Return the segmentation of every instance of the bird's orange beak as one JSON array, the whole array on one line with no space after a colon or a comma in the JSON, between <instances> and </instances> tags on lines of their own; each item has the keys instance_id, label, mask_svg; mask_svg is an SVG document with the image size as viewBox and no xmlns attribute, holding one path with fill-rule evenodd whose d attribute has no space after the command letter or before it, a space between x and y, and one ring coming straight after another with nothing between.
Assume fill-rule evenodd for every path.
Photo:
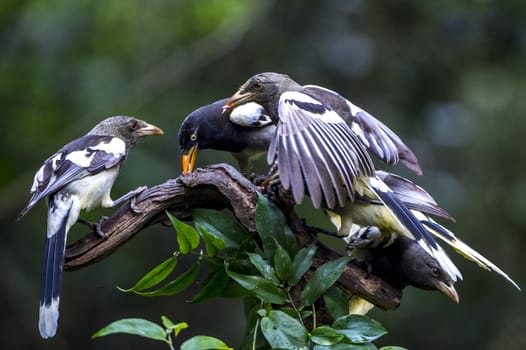
<instances>
[{"instance_id":1,"label":"bird's orange beak","mask_svg":"<svg viewBox=\"0 0 526 350\"><path fill-rule=\"evenodd\" d=\"M225 105L223 107L223 113L245 103L255 100L254 99L255 94L251 92L241 93L241 90L237 92L227 100Z\"/></svg>"},{"instance_id":2,"label":"bird's orange beak","mask_svg":"<svg viewBox=\"0 0 526 350\"><path fill-rule=\"evenodd\" d=\"M183 175L187 175L193 172L198 152L199 149L197 144L196 144L185 154L184 152L182 155L182 171Z\"/></svg>"}]
</instances>

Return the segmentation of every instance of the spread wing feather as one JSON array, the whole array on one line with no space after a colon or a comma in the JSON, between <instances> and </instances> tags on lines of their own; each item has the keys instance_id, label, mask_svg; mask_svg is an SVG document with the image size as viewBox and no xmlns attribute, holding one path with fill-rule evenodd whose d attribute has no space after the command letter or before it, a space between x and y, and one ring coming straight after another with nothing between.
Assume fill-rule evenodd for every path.
<instances>
[{"instance_id":1,"label":"spread wing feather","mask_svg":"<svg viewBox=\"0 0 526 350\"><path fill-rule=\"evenodd\" d=\"M370 158L360 141L339 115L315 99L300 92L290 91L281 94L278 111L280 119L277 125L277 130L269 148L268 161L272 162L277 158L281 181L285 188L291 188L295 202L300 203L306 193L310 194L315 207L319 207L324 200L328 208L334 207L337 198L341 206L347 198L354 199L354 179L364 176L370 176L374 174L374 167Z\"/></svg>"},{"instance_id":2,"label":"spread wing feather","mask_svg":"<svg viewBox=\"0 0 526 350\"><path fill-rule=\"evenodd\" d=\"M388 164L395 165L400 161L407 167L418 175L422 174L421 168L415 155L393 131L384 124L363 109L355 105L336 92L316 85L305 85L304 88L305 93L322 102L341 116L367 149L374 155Z\"/></svg>"}]
</instances>

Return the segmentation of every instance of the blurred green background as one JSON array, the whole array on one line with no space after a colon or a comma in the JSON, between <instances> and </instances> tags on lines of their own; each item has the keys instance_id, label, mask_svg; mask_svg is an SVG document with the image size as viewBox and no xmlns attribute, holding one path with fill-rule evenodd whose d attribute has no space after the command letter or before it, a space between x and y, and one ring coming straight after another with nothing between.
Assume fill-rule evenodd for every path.
<instances>
[{"instance_id":1,"label":"blurred green background","mask_svg":"<svg viewBox=\"0 0 526 350\"><path fill-rule=\"evenodd\" d=\"M187 321L191 327L180 335L209 334L237 347L243 331L242 306L230 300L189 306L186 302L196 290L177 298L146 298L120 293L115 286L129 287L148 270L169 256L177 244L170 228L154 227L143 232L109 258L91 267L64 275L58 336L46 341L39 338L37 326L41 257L45 233L46 207L41 202L19 223L13 222L18 212L25 205L34 173L48 156L107 116L123 113L139 117L164 128L166 136L144 140L132 152L112 192L115 198L138 185L155 185L181 173L177 134L180 121L194 108L232 94L250 75L268 70L287 73L297 81L333 88L386 123L412 147L420 160L425 176L416 178L399 166L395 170L424 186L457 220L448 227L526 287L526 200L526 151L523 143L526 132L526 3L519 1L367 1L363 0L295 1L190 0L26 1L5 0L0 3L0 87L1 119L0 216L3 238L0 248L1 307L1 349L164 349L166 345L132 336L112 336L90 341L91 334L116 319L139 316L158 322L162 313L176 322ZM396 344L412 349L526 349L526 307L525 296L495 274L484 271L451 252L466 278L456 285L462 299L458 306L440 294L407 289L400 308L394 312L374 311L370 313L391 332L379 344ZM198 165L232 160L228 154L203 150ZM328 227L326 220L317 213L308 223ZM69 240L87 232L83 226L73 228ZM84 216L92 220L112 210L97 210ZM301 208L312 217L307 204Z\"/></svg>"}]
</instances>

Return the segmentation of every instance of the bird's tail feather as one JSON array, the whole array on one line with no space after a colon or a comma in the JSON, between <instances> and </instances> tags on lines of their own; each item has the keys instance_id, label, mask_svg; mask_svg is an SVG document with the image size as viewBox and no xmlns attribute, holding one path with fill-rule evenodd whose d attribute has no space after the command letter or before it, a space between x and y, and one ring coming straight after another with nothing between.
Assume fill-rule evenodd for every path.
<instances>
[{"instance_id":1,"label":"bird's tail feather","mask_svg":"<svg viewBox=\"0 0 526 350\"><path fill-rule=\"evenodd\" d=\"M393 216L406 231L398 233L406 236L411 239L415 240L419 245L439 262L442 268L448 272L452 279L462 278L460 271L456 267L447 254L438 244L434 238L423 225L420 221L394 193L390 189L380 178L370 178L369 186L389 210Z\"/></svg>"},{"instance_id":2,"label":"bird's tail feather","mask_svg":"<svg viewBox=\"0 0 526 350\"><path fill-rule=\"evenodd\" d=\"M426 215L417 212L418 217L424 225L434 236L439 238L451 246L454 250L465 258L475 263L480 267L487 270L496 272L507 280L519 290L521 290L517 283L510 278L509 276L493 263L475 250L459 239L450 231Z\"/></svg>"},{"instance_id":3,"label":"bird's tail feather","mask_svg":"<svg viewBox=\"0 0 526 350\"><path fill-rule=\"evenodd\" d=\"M409 237L410 239L417 240L417 241L422 240L427 244L431 250L437 247L437 243L434 239L416 217L411 212L407 207L389 188L386 184L378 178L370 178L369 184L371 188L393 215L401 226L406 228L408 232L398 232Z\"/></svg>"},{"instance_id":4,"label":"bird's tail feather","mask_svg":"<svg viewBox=\"0 0 526 350\"><path fill-rule=\"evenodd\" d=\"M59 314L59 305L63 266L66 236L67 222L69 215L69 209L65 215L61 217L56 229L50 236L49 232L46 240L43 261L39 322L39 328L42 339L52 337L56 334Z\"/></svg>"}]
</instances>

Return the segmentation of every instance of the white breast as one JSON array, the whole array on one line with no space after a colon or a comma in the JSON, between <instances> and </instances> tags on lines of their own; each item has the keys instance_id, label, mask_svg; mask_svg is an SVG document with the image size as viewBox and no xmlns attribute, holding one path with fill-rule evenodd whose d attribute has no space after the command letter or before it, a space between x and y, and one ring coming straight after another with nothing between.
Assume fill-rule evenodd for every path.
<instances>
[{"instance_id":1,"label":"white breast","mask_svg":"<svg viewBox=\"0 0 526 350\"><path fill-rule=\"evenodd\" d=\"M91 210L93 208L100 205L104 201L108 201L110 197L110 193L119 171L119 165L101 172L95 175L86 177L76 181L74 181L67 185L61 192L65 191L75 193L79 196L81 209Z\"/></svg>"}]
</instances>

